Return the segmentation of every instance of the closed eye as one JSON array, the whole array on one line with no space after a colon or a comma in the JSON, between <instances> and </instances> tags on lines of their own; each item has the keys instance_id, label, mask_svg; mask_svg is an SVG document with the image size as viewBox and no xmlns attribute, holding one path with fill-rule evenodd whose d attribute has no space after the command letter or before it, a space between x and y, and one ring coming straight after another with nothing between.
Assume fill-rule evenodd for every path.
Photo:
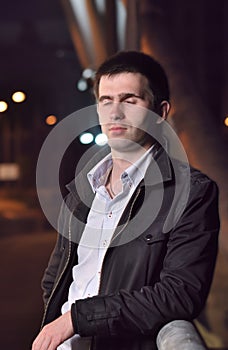
<instances>
[{"instance_id":1,"label":"closed eye","mask_svg":"<svg viewBox=\"0 0 228 350\"><path fill-rule=\"evenodd\" d=\"M131 104L133 104L137 103L137 100L132 98L127 98L129 99L125 99L123 102Z\"/></svg>"},{"instance_id":2,"label":"closed eye","mask_svg":"<svg viewBox=\"0 0 228 350\"><path fill-rule=\"evenodd\" d=\"M143 98L140 96L135 94L129 93L125 94L124 93L121 99L121 102L123 102L131 104L136 104L138 100L140 100Z\"/></svg>"},{"instance_id":3,"label":"closed eye","mask_svg":"<svg viewBox=\"0 0 228 350\"><path fill-rule=\"evenodd\" d=\"M109 97L107 96L103 96L99 99L99 103L102 105L107 105L111 103L112 101L113 100Z\"/></svg>"},{"instance_id":4,"label":"closed eye","mask_svg":"<svg viewBox=\"0 0 228 350\"><path fill-rule=\"evenodd\" d=\"M104 105L109 105L112 101L110 99L106 99L102 101L101 104Z\"/></svg>"}]
</instances>

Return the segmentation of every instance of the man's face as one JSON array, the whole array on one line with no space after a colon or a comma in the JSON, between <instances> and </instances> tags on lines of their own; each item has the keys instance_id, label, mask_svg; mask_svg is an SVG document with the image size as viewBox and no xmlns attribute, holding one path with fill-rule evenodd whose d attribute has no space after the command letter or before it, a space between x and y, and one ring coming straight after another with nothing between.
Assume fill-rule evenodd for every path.
<instances>
[{"instance_id":1,"label":"man's face","mask_svg":"<svg viewBox=\"0 0 228 350\"><path fill-rule=\"evenodd\" d=\"M140 145L147 149L152 145L153 139L144 131L148 129L146 124L150 122L147 109L151 108L151 97L149 93L148 79L139 73L126 73L128 72L110 76L102 76L99 85L98 108L99 121L101 125L102 131L108 137L110 148L122 150L130 145Z\"/></svg>"}]
</instances>

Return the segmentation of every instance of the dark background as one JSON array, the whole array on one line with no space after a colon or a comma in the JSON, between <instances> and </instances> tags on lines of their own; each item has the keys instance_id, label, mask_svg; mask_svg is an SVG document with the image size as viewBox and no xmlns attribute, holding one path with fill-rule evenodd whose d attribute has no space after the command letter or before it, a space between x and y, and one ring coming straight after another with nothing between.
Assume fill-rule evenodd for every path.
<instances>
[{"instance_id":1,"label":"dark background","mask_svg":"<svg viewBox=\"0 0 228 350\"><path fill-rule=\"evenodd\" d=\"M0 115L0 163L18 163L21 175L17 181L0 181L0 241L1 319L0 323L1 335L1 348L23 350L29 349L32 340L38 331L42 315L42 306L40 280L55 240L55 232L47 221L40 208L36 193L36 163L43 142L52 128L45 123L45 118L52 113L60 121L75 111L94 103L91 91L81 92L76 87L84 68L80 62L80 58L73 44L62 4L59 0L11 0L1 1L0 18L0 99L9 102L9 109ZM177 55L180 65L167 66L168 73L178 79L180 86L185 73L191 86L185 95L196 95L199 99L204 111L202 127L192 127L192 136L185 142L191 160L196 161L198 167L204 170L204 163L196 157L204 151L202 158L209 164L208 171L210 176L216 179L218 168L223 176L217 178L221 181L222 213L224 219L219 258L212 290L208 300L207 312L201 317L200 329L205 336L209 345L216 347L228 346L228 310L227 306L228 274L227 264L228 256L227 222L225 218L228 209L227 200L227 160L228 129L223 122L228 115L227 105L228 95L228 2L224 0L213 1L197 0L152 1L154 14L158 16L166 28L165 40L160 39L160 46L169 47L163 58L164 64ZM61 181L63 186L72 178L76 163L88 146L83 146L75 139L72 150L66 156L66 164L61 167ZM191 153L195 143L194 133L199 139L204 127L207 135L213 135L213 148L202 147ZM175 119L176 112L181 106L181 99L175 98L172 116L178 130L182 131L184 122L188 123L184 116ZM19 105L11 101L11 94L17 90L23 90L27 95L27 100ZM193 100L187 112L201 111L201 107ZM152 40L161 33L152 31L147 35ZM223 158L218 159L219 165L215 161L223 153ZM177 96L174 83L173 96ZM218 144L221 151L217 151ZM174 74L179 71L179 76Z\"/></svg>"}]
</instances>

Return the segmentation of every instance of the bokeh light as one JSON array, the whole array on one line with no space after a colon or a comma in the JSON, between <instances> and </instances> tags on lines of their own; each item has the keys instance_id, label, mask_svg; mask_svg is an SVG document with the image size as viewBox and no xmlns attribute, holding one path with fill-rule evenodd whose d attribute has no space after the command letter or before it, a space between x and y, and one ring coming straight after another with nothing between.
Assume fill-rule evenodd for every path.
<instances>
[{"instance_id":1,"label":"bokeh light","mask_svg":"<svg viewBox=\"0 0 228 350\"><path fill-rule=\"evenodd\" d=\"M92 79L94 75L94 71L90 68L86 68L82 73L82 77L86 79Z\"/></svg>"},{"instance_id":2,"label":"bokeh light","mask_svg":"<svg viewBox=\"0 0 228 350\"><path fill-rule=\"evenodd\" d=\"M55 125L57 121L57 117L54 115L51 115L47 116L45 120L47 125L51 125L49 126Z\"/></svg>"},{"instance_id":3,"label":"bokeh light","mask_svg":"<svg viewBox=\"0 0 228 350\"><path fill-rule=\"evenodd\" d=\"M81 143L84 144L89 144L93 142L94 138L94 137L92 133L83 133L79 138Z\"/></svg>"},{"instance_id":4,"label":"bokeh light","mask_svg":"<svg viewBox=\"0 0 228 350\"><path fill-rule=\"evenodd\" d=\"M79 91L84 92L88 89L88 84L86 80L82 78L77 82L77 87Z\"/></svg>"},{"instance_id":5,"label":"bokeh light","mask_svg":"<svg viewBox=\"0 0 228 350\"><path fill-rule=\"evenodd\" d=\"M224 121L225 126L227 126L228 128L228 116L227 116Z\"/></svg>"},{"instance_id":6,"label":"bokeh light","mask_svg":"<svg viewBox=\"0 0 228 350\"><path fill-rule=\"evenodd\" d=\"M26 94L24 92L20 91L17 91L13 93L12 96L12 100L16 103L20 103L24 101L25 101L26 97Z\"/></svg>"},{"instance_id":7,"label":"bokeh light","mask_svg":"<svg viewBox=\"0 0 228 350\"><path fill-rule=\"evenodd\" d=\"M8 108L8 104L4 101L0 101L0 113L5 112Z\"/></svg>"},{"instance_id":8,"label":"bokeh light","mask_svg":"<svg viewBox=\"0 0 228 350\"><path fill-rule=\"evenodd\" d=\"M95 139L95 143L100 146L102 146L106 144L107 142L107 136L105 134L101 133L97 135Z\"/></svg>"}]
</instances>

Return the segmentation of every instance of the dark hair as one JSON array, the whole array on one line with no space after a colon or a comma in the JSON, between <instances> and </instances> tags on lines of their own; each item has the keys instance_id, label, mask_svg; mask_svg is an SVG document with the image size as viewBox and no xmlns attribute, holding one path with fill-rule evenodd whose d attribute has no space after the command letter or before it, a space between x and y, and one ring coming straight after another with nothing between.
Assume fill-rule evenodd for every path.
<instances>
[{"instance_id":1,"label":"dark hair","mask_svg":"<svg viewBox=\"0 0 228 350\"><path fill-rule=\"evenodd\" d=\"M109 58L101 64L97 71L95 75L94 84L94 92L96 97L98 97L99 85L101 77L105 75L111 76L122 73L126 72L133 73L140 73L148 79L149 86L154 96L154 107L158 106L164 100L169 101L169 87L168 80L166 74L164 70L158 62L150 56L144 53L136 51L121 51L114 55Z\"/></svg>"}]
</instances>

